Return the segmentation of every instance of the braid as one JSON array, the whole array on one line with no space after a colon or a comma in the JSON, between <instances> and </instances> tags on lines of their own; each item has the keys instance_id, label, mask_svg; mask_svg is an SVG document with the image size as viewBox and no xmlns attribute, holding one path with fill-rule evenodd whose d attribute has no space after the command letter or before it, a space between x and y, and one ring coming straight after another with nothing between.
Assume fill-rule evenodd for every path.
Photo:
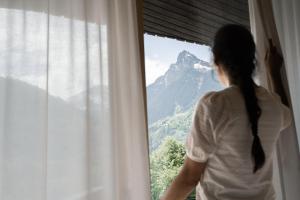
<instances>
[{"instance_id":1,"label":"braid","mask_svg":"<svg viewBox=\"0 0 300 200\"><path fill-rule=\"evenodd\" d=\"M214 60L216 65L222 64L222 67L229 77L231 82L237 84L240 89L244 99L248 117L251 127L253 138L251 153L254 162L254 166L253 171L254 173L258 170L264 165L265 161L265 155L258 133L258 122L261 115L261 109L258 104L258 100L256 96L255 89L255 84L252 78L252 75L255 69L255 44L253 38L251 34L247 29L242 26L238 25L230 25L226 25L217 31L214 40L214 44L212 49L214 56Z\"/></svg>"},{"instance_id":2,"label":"braid","mask_svg":"<svg viewBox=\"0 0 300 200\"><path fill-rule=\"evenodd\" d=\"M252 150L251 151L252 157L254 161L254 167L253 171L254 173L259 169L262 167L265 162L265 156L258 133L258 121L261 114L261 108L259 107L257 98L255 92L255 85L253 81L251 76L245 76L240 79L241 80L238 84L245 101L245 104L251 126L253 138Z\"/></svg>"}]
</instances>

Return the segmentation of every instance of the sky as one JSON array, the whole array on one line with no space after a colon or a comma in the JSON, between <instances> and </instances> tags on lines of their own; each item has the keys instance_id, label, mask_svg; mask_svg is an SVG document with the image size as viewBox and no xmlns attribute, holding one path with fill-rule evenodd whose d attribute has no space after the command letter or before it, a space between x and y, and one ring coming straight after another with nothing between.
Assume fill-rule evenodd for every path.
<instances>
[{"instance_id":1,"label":"sky","mask_svg":"<svg viewBox=\"0 0 300 200\"><path fill-rule=\"evenodd\" d=\"M9 27L9 33L7 27L7 20L0 20L0 51L0 77L8 77L13 78L47 91L50 95L58 97L67 101L71 98L85 91L87 87L87 78L89 78L89 87L95 87L99 85L108 86L108 68L107 37L107 29L106 25L99 25L95 23L89 23L87 24L83 21L77 19L70 21L70 19L63 16L51 16L51 21L49 29L52 30L48 46L45 30L47 30L47 14L38 12L26 11L26 19L24 22L24 12L21 10L13 10L0 8L0 19L5 19L8 17L14 21ZM86 48L87 43L86 38L86 26L88 25L89 42L88 51L90 58L89 66L87 71L86 64ZM47 63L47 55L49 55L49 63ZM89 71L89 77L85 74ZM72 23L72 29L69 27ZM47 54L48 50L51 53ZM103 62L99 63L100 59Z\"/></svg>"},{"instance_id":2,"label":"sky","mask_svg":"<svg viewBox=\"0 0 300 200\"><path fill-rule=\"evenodd\" d=\"M185 50L193 54L200 59L209 62L211 61L211 52L209 47L205 45L201 45L177 40L164 37L155 36L144 34L145 61L146 73L146 81L147 85L153 83L157 78L165 73L171 64L176 62L178 54L182 51Z\"/></svg>"}]
</instances>

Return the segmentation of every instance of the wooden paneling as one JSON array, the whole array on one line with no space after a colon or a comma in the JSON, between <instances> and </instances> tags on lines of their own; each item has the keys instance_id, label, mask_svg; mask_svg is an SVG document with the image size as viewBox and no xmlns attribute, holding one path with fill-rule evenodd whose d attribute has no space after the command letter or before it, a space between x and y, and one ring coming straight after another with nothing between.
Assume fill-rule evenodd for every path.
<instances>
[{"instance_id":1,"label":"wooden paneling","mask_svg":"<svg viewBox=\"0 0 300 200\"><path fill-rule=\"evenodd\" d=\"M226 24L232 23L244 25L248 28L250 27L248 5L248 0L144 0L144 31L149 34L162 36L203 44L210 45L217 29Z\"/></svg>"}]
</instances>

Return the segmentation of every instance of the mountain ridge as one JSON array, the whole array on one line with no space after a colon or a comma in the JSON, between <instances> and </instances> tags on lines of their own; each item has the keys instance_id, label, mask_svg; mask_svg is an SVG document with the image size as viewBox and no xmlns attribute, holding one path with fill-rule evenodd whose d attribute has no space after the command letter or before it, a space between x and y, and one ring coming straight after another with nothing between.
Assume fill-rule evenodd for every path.
<instances>
[{"instance_id":1,"label":"mountain ridge","mask_svg":"<svg viewBox=\"0 0 300 200\"><path fill-rule=\"evenodd\" d=\"M180 109L183 112L189 109L205 92L221 88L219 84L216 80L213 80L212 74L213 70L209 63L198 58L189 52L185 50L178 54L176 62L170 65L165 74L159 77L151 84L147 87L148 113L148 122L151 124L166 117L173 115L176 109Z\"/></svg>"}]
</instances>

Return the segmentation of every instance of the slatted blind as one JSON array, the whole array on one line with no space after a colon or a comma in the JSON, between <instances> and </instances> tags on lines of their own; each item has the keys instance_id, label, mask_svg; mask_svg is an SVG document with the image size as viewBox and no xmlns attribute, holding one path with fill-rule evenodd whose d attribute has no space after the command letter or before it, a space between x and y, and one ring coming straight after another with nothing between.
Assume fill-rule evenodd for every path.
<instances>
[{"instance_id":1,"label":"slatted blind","mask_svg":"<svg viewBox=\"0 0 300 200\"><path fill-rule=\"evenodd\" d=\"M144 31L149 34L173 38L181 40L203 44L210 45L217 29L226 24L231 23L245 25L248 29L250 26L248 4L248 0L144 0Z\"/></svg>"}]
</instances>

